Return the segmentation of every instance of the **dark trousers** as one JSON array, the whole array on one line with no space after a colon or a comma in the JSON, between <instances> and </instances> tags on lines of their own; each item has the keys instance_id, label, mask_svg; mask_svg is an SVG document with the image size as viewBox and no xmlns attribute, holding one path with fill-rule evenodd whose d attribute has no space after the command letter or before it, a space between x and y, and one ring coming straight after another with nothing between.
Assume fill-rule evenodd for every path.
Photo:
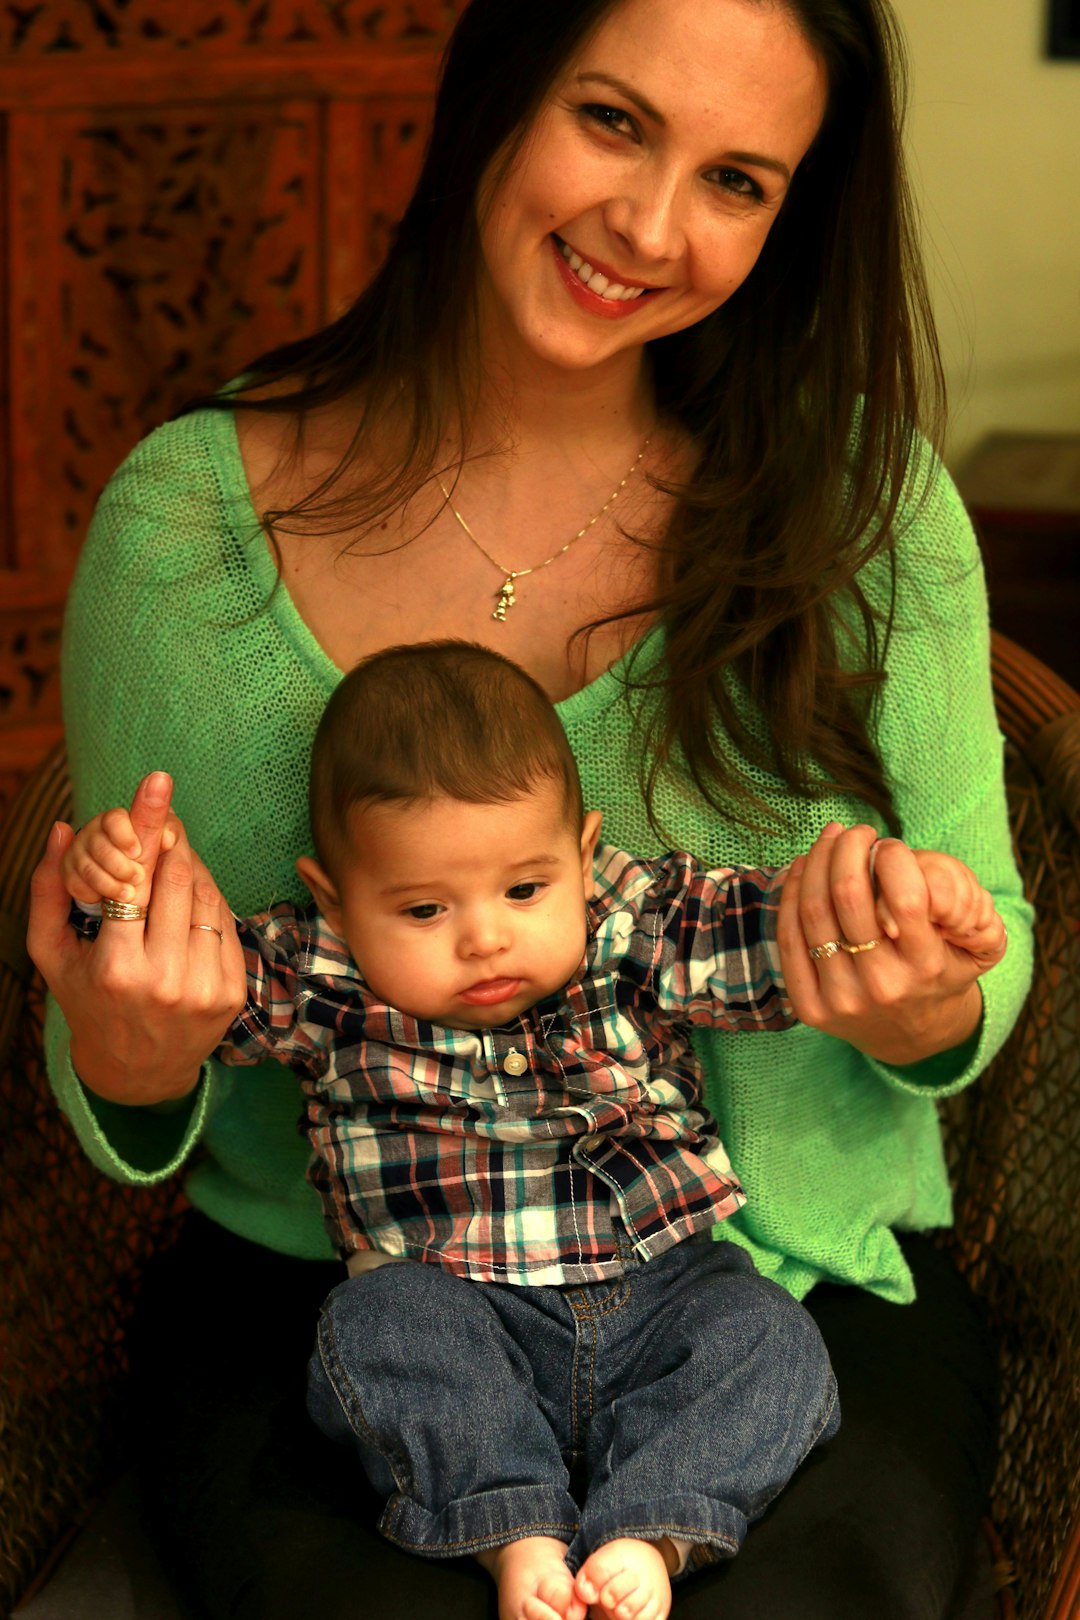
<instances>
[{"instance_id":1,"label":"dark trousers","mask_svg":"<svg viewBox=\"0 0 1080 1620\"><path fill-rule=\"evenodd\" d=\"M171 1573L193 1603L215 1620L290 1620L309 1612L325 1620L353 1620L359 1605L390 1620L494 1620L492 1582L472 1561L430 1562L400 1551L376 1534L380 1505L353 1454L322 1436L305 1412L305 1372L323 1299L341 1279L341 1267L283 1259L194 1215L177 1245L151 1268L132 1338L135 1385L132 1410L148 1526ZM828 1347L839 1388L844 1424L829 1446L813 1453L750 1534L735 1560L678 1583L672 1620L715 1620L751 1610L765 1620L945 1620L973 1543L992 1470L995 1397L994 1356L977 1309L952 1267L925 1237L903 1243L919 1289L915 1305L895 1307L856 1290L820 1284L805 1301Z\"/></svg>"}]
</instances>

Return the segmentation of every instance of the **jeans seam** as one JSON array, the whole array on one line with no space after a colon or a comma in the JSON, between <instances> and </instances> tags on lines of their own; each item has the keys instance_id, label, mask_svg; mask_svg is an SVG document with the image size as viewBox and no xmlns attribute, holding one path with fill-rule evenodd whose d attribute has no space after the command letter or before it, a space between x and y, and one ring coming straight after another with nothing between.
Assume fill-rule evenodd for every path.
<instances>
[{"instance_id":1,"label":"jeans seam","mask_svg":"<svg viewBox=\"0 0 1080 1620\"><path fill-rule=\"evenodd\" d=\"M551 1534L554 1538L565 1542L568 1547L578 1526L570 1527L564 1522L552 1522L540 1521L465 1539L438 1543L439 1549L446 1549L447 1556L455 1556L458 1550L465 1551L472 1549L505 1545L529 1535ZM404 1549L432 1556L432 1542L412 1542L392 1533L385 1514L381 1529L386 1538Z\"/></svg>"},{"instance_id":2,"label":"jeans seam","mask_svg":"<svg viewBox=\"0 0 1080 1620\"><path fill-rule=\"evenodd\" d=\"M334 1393L351 1427L361 1432L374 1451L384 1458L392 1476L398 1493L408 1497L412 1496L412 1475L408 1457L404 1458L404 1464L394 1449L389 1448L367 1421L362 1404L348 1380L344 1383L349 1400L343 1400L335 1372L344 1365L337 1351L336 1338L331 1320L325 1315L319 1327L318 1339L321 1362Z\"/></svg>"}]
</instances>

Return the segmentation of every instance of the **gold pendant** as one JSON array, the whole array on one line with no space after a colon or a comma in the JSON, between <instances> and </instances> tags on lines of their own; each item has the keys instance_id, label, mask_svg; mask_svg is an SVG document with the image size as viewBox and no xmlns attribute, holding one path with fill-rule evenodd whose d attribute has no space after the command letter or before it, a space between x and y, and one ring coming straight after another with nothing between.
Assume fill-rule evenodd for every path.
<instances>
[{"instance_id":1,"label":"gold pendant","mask_svg":"<svg viewBox=\"0 0 1080 1620\"><path fill-rule=\"evenodd\" d=\"M514 588L514 575L509 575L498 593L497 605L492 614L493 619L499 621L505 621L508 611L514 604L516 600Z\"/></svg>"}]
</instances>

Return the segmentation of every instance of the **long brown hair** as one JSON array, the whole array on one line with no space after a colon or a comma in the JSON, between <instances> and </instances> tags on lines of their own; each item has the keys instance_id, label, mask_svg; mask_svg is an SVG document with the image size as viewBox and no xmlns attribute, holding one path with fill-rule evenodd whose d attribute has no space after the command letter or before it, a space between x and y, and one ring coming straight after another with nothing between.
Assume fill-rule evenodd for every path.
<instances>
[{"instance_id":1,"label":"long brown hair","mask_svg":"<svg viewBox=\"0 0 1080 1620\"><path fill-rule=\"evenodd\" d=\"M821 793L825 783L867 801L898 831L890 790L873 737L874 698L882 682L891 613L878 619L858 581L864 562L890 546L899 501L911 498L920 427L938 437L944 404L941 370L901 157L904 56L887 0L782 0L824 62L828 78L827 113L751 273L726 303L699 324L648 345L658 406L689 433L700 452L689 480L668 488L675 499L662 592L645 610L659 614L666 631L664 660L642 680L661 701L642 704L647 802L663 770L684 770L710 802L751 821L763 810L746 783L745 763L775 771L799 796ZM493 162L510 166L540 105L564 66L619 0L472 0L457 25L444 62L430 142L418 184L382 270L343 316L313 336L274 350L249 367L243 388L201 404L303 415L348 394L363 397L351 444L330 476L289 510L264 513L264 523L332 534L345 518L364 531L401 506L431 477L448 430L465 441L476 388L475 292L481 267L476 198ZM389 398L406 405L410 436L397 463L357 492L346 476ZM741 693L765 727L746 724Z\"/></svg>"}]
</instances>

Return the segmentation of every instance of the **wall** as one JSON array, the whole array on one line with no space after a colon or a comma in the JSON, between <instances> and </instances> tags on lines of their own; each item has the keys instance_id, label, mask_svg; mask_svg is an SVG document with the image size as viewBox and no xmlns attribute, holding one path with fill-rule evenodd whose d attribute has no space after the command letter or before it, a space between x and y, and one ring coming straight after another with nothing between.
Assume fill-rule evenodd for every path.
<instances>
[{"instance_id":1,"label":"wall","mask_svg":"<svg viewBox=\"0 0 1080 1620\"><path fill-rule=\"evenodd\" d=\"M951 393L952 423L946 457L953 466L985 432L994 429L1080 433L1080 61L1049 61L1044 54L1046 0L894 0L907 37L912 69L909 152Z\"/></svg>"}]
</instances>

